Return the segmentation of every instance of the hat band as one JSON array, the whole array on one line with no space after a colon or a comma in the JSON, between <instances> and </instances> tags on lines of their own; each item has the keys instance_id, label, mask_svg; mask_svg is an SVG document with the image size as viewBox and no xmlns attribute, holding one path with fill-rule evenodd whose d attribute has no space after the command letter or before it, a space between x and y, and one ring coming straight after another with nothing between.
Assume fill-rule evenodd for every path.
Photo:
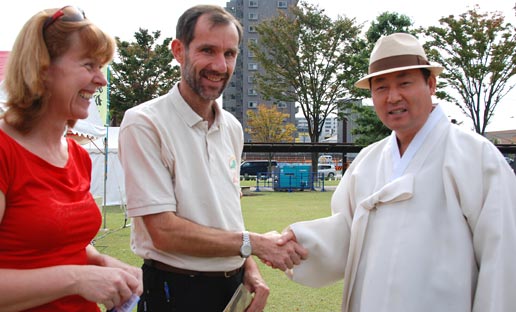
<instances>
[{"instance_id":1,"label":"hat band","mask_svg":"<svg viewBox=\"0 0 516 312\"><path fill-rule=\"evenodd\" d=\"M410 66L421 65L430 65L430 63L423 57L419 55L396 55L398 56L393 56L380 59L370 64L369 69L369 74L385 70Z\"/></svg>"}]
</instances>

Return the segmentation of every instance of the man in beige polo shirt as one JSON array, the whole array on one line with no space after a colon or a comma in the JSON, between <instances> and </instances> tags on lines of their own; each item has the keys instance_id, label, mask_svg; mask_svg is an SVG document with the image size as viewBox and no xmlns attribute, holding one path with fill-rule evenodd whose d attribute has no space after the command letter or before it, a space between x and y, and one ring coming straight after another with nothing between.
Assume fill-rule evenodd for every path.
<instances>
[{"instance_id":1,"label":"man in beige polo shirt","mask_svg":"<svg viewBox=\"0 0 516 312\"><path fill-rule=\"evenodd\" d=\"M120 157L125 173L128 211L130 217L134 218L130 245L136 254L143 258L144 291L137 311L211 311L218 312L222 311L241 282L255 295L247 311L260 311L264 309L269 291L251 255L255 255L263 260L283 269L290 268L307 256L306 251L294 242L282 247L277 245L271 236L245 232L240 203L239 165L243 146L243 133L240 123L230 114L219 107L215 100L219 97L230 79L234 69L242 36L242 28L233 16L218 6L202 5L187 10L179 19L176 31L176 38L171 45L174 56L181 66L181 79L168 94L126 111L120 130Z\"/></svg>"}]
</instances>

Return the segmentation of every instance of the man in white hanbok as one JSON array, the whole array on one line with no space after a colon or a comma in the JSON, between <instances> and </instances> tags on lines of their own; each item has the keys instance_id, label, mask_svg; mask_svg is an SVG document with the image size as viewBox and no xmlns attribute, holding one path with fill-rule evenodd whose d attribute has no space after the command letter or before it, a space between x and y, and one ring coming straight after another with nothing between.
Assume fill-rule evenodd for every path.
<instances>
[{"instance_id":1,"label":"man in white hanbok","mask_svg":"<svg viewBox=\"0 0 516 312\"><path fill-rule=\"evenodd\" d=\"M295 239L310 251L308 259L288 273L294 281L317 288L344 278L342 311L362 312L489 311L516 311L516 179L512 170L496 147L483 137L452 124L439 106L431 103L436 87L436 76L441 73L442 67L430 64L421 45L415 37L407 34L394 34L379 39L371 55L369 74L355 84L358 88L370 89L376 112L381 121L393 131L391 136L364 148L349 167L331 199L332 217L292 224L283 234L282 241Z\"/></svg>"}]
</instances>

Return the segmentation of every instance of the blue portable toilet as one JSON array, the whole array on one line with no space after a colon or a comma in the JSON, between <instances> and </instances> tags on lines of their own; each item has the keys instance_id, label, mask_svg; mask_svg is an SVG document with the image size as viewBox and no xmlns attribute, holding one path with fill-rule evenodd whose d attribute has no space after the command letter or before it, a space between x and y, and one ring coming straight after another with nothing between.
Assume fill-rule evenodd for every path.
<instances>
[{"instance_id":1,"label":"blue portable toilet","mask_svg":"<svg viewBox=\"0 0 516 312\"><path fill-rule=\"evenodd\" d=\"M311 170L311 166L303 164L284 164L276 168L276 179L274 185L274 190L286 190L290 191L295 190L300 190L307 189L311 188L312 179Z\"/></svg>"}]
</instances>

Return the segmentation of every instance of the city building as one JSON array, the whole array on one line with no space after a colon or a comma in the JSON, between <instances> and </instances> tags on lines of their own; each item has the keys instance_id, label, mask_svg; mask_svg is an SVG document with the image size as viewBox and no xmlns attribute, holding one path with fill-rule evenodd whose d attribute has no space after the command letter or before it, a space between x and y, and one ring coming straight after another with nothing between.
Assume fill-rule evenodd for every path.
<instances>
[{"instance_id":1,"label":"city building","mask_svg":"<svg viewBox=\"0 0 516 312\"><path fill-rule=\"evenodd\" d=\"M356 113L352 113L346 108L344 119L339 119L336 115L331 115L326 118L321 132L319 138L319 142L334 143L354 143L355 138L351 131L357 126L355 121L357 117ZM296 121L297 133L296 142L303 143L307 143L311 142L308 129L308 123L304 116L301 117L297 116ZM352 101L356 104L362 105L362 101L357 99L347 100L348 101Z\"/></svg>"},{"instance_id":2,"label":"city building","mask_svg":"<svg viewBox=\"0 0 516 312\"><path fill-rule=\"evenodd\" d=\"M293 5L297 5L298 0L231 0L226 3L225 9L233 14L241 23L243 27L243 39L239 58L232 78L223 94L223 108L231 113L241 122L245 130L247 123L247 110L257 110L258 105L265 104L268 106L276 105L281 112L289 114L290 119L285 122L295 123L295 118L296 110L295 103L289 102L267 101L261 97L257 89L257 86L253 79L256 73L262 71L259 64L248 47L249 42L260 44L259 37L255 26L264 20L278 15L280 11L288 12L288 8ZM250 136L245 132L245 141L250 143Z\"/></svg>"},{"instance_id":3,"label":"city building","mask_svg":"<svg viewBox=\"0 0 516 312\"><path fill-rule=\"evenodd\" d=\"M326 140L334 140L334 142L337 142L337 136L339 124L339 119L335 116L328 116L325 120L322 130L319 137L319 142L322 142ZM295 142L306 143L311 142L309 135L308 129L308 125L307 120L303 117L296 117L296 124L298 135Z\"/></svg>"}]
</instances>

